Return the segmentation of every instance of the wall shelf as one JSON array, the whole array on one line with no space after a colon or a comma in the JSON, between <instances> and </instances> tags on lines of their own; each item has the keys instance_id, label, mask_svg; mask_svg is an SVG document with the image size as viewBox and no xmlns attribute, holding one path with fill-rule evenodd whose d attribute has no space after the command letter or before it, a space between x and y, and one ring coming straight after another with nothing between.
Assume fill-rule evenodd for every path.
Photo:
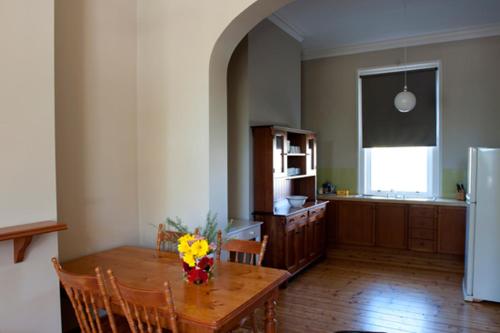
<instances>
[{"instance_id":1,"label":"wall shelf","mask_svg":"<svg viewBox=\"0 0 500 333\"><path fill-rule=\"evenodd\" d=\"M67 229L67 225L56 221L41 221L37 222L13 226L0 228L0 241L13 240L14 263L18 263L24 261L25 252L31 243L33 236L48 233L60 231Z\"/></svg>"}]
</instances>

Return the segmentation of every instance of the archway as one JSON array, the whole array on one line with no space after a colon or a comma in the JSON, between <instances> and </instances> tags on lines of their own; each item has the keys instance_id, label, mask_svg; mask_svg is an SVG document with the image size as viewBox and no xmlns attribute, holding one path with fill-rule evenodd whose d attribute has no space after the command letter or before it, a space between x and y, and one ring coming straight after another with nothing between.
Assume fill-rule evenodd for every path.
<instances>
[{"instance_id":1,"label":"archway","mask_svg":"<svg viewBox=\"0 0 500 333\"><path fill-rule=\"evenodd\" d=\"M228 208L228 160L227 123L227 72L229 61L234 50L243 37L256 25L275 11L296 0L257 0L233 20L225 29L216 41L210 58L209 77L209 147L210 151L209 160L209 206L211 211L219 212L221 220L226 220Z\"/></svg>"}]
</instances>

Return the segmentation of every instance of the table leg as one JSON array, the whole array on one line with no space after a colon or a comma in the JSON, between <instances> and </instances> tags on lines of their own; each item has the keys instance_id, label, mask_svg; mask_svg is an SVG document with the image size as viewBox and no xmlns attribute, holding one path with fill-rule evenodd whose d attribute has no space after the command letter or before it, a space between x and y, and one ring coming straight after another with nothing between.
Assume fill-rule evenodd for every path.
<instances>
[{"instance_id":1,"label":"table leg","mask_svg":"<svg viewBox=\"0 0 500 333\"><path fill-rule=\"evenodd\" d=\"M273 295L265 304L265 333L276 333L276 322L277 322L275 318L276 316L275 308L276 304L275 296Z\"/></svg>"}]
</instances>

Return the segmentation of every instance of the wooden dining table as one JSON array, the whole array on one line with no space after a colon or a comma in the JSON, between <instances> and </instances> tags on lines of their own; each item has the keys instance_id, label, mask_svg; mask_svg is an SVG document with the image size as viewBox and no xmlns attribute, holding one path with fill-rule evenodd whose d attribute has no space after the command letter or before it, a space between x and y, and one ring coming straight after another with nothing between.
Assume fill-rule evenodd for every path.
<instances>
[{"instance_id":1,"label":"wooden dining table","mask_svg":"<svg viewBox=\"0 0 500 333\"><path fill-rule=\"evenodd\" d=\"M247 317L260 307L265 307L265 333L277 332L277 325L275 314L275 308L280 286L291 276L287 271L277 269L220 261L215 262L213 278L203 285L193 285L184 280L181 261L177 253L161 252L153 249L127 246L113 249L89 255L63 263L63 268L68 271L83 274L93 274L96 266L104 270L111 269L116 277L125 284L135 288L146 289L162 289L164 282L168 280L171 286L178 319L179 332L227 332L237 328L242 320ZM113 312L121 313L118 301L112 296Z\"/></svg>"}]
</instances>

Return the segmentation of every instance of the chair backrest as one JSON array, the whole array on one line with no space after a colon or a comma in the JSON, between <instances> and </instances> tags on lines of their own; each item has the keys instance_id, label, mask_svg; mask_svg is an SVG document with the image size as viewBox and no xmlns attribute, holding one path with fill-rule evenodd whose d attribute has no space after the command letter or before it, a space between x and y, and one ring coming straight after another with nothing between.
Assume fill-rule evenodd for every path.
<instances>
[{"instance_id":1,"label":"chair backrest","mask_svg":"<svg viewBox=\"0 0 500 333\"><path fill-rule=\"evenodd\" d=\"M52 258L52 262L61 283L67 294L74 309L80 328L83 333L98 333L109 332L109 330L114 333L118 332L116 326L111 308L109 295L106 290L102 274L99 267L95 267L96 276L88 275L74 274L63 270L56 258ZM108 324L105 319L101 318L102 311L106 311Z\"/></svg>"},{"instance_id":2,"label":"chair backrest","mask_svg":"<svg viewBox=\"0 0 500 333\"><path fill-rule=\"evenodd\" d=\"M114 292L128 321L130 329L132 333L142 333L146 332L150 333L154 331L161 333L163 327L167 327L174 333L178 333L177 322L177 318L171 290L168 282L164 282L164 290L145 290L133 288L125 285L116 279L111 270L108 270L109 279Z\"/></svg>"},{"instance_id":3,"label":"chair backrest","mask_svg":"<svg viewBox=\"0 0 500 333\"><path fill-rule=\"evenodd\" d=\"M179 238L183 236L183 233L174 231L170 231L166 230L164 224L159 224L157 234L156 246L156 250L159 251L177 252L177 242ZM194 231L194 235L199 235L200 231L198 227Z\"/></svg>"},{"instance_id":4,"label":"chair backrest","mask_svg":"<svg viewBox=\"0 0 500 333\"><path fill-rule=\"evenodd\" d=\"M229 261L247 264L252 264L256 265L261 266L264 257L267 244L269 236L265 235L262 242L243 240L232 239L222 244L221 249L225 251L229 252ZM217 259L221 260L220 259L220 251L217 251Z\"/></svg>"},{"instance_id":5,"label":"chair backrest","mask_svg":"<svg viewBox=\"0 0 500 333\"><path fill-rule=\"evenodd\" d=\"M216 259L219 260L220 260L221 255L222 243L222 231L220 230L217 231L216 248Z\"/></svg>"},{"instance_id":6,"label":"chair backrest","mask_svg":"<svg viewBox=\"0 0 500 333\"><path fill-rule=\"evenodd\" d=\"M160 251L165 250L163 251L176 252L177 250L177 241L182 235L182 233L173 231L169 231L165 230L164 224L159 224L157 235L156 250Z\"/></svg>"}]
</instances>

